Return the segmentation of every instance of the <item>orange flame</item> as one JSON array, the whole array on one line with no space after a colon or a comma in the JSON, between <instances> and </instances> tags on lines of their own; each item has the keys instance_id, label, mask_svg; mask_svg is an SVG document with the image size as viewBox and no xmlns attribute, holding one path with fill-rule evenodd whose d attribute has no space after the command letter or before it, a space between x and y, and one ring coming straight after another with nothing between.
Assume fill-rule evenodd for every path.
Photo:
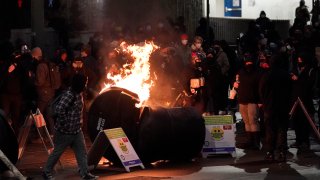
<instances>
[{"instance_id":1,"label":"orange flame","mask_svg":"<svg viewBox=\"0 0 320 180\"><path fill-rule=\"evenodd\" d=\"M119 74L113 75L110 73L107 74L107 78L112 81L112 83L106 84L104 88L102 89L100 93L104 92L107 89L114 86L124 88L135 93L139 95L140 103L136 106L140 106L149 99L150 95L150 89L154 82L150 78L150 66L149 59L151 55L155 50L159 48L152 42L145 42L144 45L128 45L123 41L120 46L120 51L130 54L134 58L134 62L130 63L131 64L126 64L120 69L121 73Z\"/></svg>"}]
</instances>

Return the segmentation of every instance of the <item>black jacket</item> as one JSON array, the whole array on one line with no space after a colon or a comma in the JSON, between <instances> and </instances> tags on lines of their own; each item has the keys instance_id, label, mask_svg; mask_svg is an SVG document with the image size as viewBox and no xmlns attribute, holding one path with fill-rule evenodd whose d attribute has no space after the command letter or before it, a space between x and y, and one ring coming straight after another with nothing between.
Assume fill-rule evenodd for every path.
<instances>
[{"instance_id":1,"label":"black jacket","mask_svg":"<svg viewBox=\"0 0 320 180\"><path fill-rule=\"evenodd\" d=\"M23 89L25 88L27 80L27 74L22 67L20 62L8 62L3 65L0 70L0 78L1 76L0 85L0 94L23 95L25 95ZM10 73L8 72L8 68L14 63L15 65L15 70Z\"/></svg>"},{"instance_id":2,"label":"black jacket","mask_svg":"<svg viewBox=\"0 0 320 180\"><path fill-rule=\"evenodd\" d=\"M252 103L258 104L260 102L259 98L258 87L259 89L259 84L260 74L257 69L253 69L253 71L249 72L247 70L243 69L241 69L239 73L239 80L240 82L238 90L238 100L239 104L243 104Z\"/></svg>"},{"instance_id":3,"label":"black jacket","mask_svg":"<svg viewBox=\"0 0 320 180\"><path fill-rule=\"evenodd\" d=\"M297 99L299 97L309 112L310 113L314 113L313 101L312 100L313 96L312 89L314 81L313 77L311 75L311 67L307 65L303 71L299 73L297 72L293 72L294 74L298 76L298 80L294 81L293 80L292 99L292 103L294 103Z\"/></svg>"},{"instance_id":4,"label":"black jacket","mask_svg":"<svg viewBox=\"0 0 320 180\"><path fill-rule=\"evenodd\" d=\"M263 75L260 82L259 90L260 98L263 104L264 113L265 112L271 115L280 115L287 116L289 112L290 107L291 91L291 80L288 72L279 68L272 68L271 70Z\"/></svg>"}]
</instances>

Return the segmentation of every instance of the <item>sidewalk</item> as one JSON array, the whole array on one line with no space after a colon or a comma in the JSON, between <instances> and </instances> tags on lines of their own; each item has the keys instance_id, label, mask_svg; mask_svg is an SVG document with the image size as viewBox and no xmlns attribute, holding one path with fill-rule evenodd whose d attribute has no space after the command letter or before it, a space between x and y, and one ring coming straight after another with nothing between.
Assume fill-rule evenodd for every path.
<instances>
[{"instance_id":1,"label":"sidewalk","mask_svg":"<svg viewBox=\"0 0 320 180\"><path fill-rule=\"evenodd\" d=\"M92 173L99 176L102 179L114 180L118 179L133 180L149 180L164 179L191 180L234 179L271 179L273 180L286 178L289 179L320 179L320 145L312 140L311 152L297 156L295 148L290 148L287 163L267 163L263 161L264 156L264 152L260 151L247 151L237 148L237 155L235 159L228 155L216 156L205 159L200 158L192 162L182 163L160 162L155 165L144 170L137 168L133 169L129 174L122 168L115 169L101 164ZM47 159L47 155L41 144L37 143L28 144L24 154L17 166L21 173L36 180L42 179L40 175L44 164ZM55 176L57 180L63 179L74 180L80 179L77 173L77 165L71 149L68 149L63 155L61 159L64 169L58 166ZM292 144L295 137L293 131L288 131L288 145ZM92 145L86 135L87 148Z\"/></svg>"}]
</instances>

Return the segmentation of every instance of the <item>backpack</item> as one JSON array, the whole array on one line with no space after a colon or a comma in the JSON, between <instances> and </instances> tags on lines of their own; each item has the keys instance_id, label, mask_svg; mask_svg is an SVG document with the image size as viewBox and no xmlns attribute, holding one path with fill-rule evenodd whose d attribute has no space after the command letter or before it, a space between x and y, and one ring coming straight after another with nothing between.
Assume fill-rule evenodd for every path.
<instances>
[{"instance_id":1,"label":"backpack","mask_svg":"<svg viewBox=\"0 0 320 180\"><path fill-rule=\"evenodd\" d=\"M59 65L58 67L55 63L50 63L52 62L48 63L47 64L49 71L49 78L51 86L52 89L56 89L55 90L60 88L61 84L61 78L59 69Z\"/></svg>"}]
</instances>

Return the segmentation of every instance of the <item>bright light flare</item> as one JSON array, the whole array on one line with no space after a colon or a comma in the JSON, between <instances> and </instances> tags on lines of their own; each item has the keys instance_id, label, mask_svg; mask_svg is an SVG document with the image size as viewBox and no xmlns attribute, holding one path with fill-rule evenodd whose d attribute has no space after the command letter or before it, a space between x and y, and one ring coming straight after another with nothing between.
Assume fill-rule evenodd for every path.
<instances>
[{"instance_id":1,"label":"bright light flare","mask_svg":"<svg viewBox=\"0 0 320 180\"><path fill-rule=\"evenodd\" d=\"M150 89L154 83L150 78L150 64L149 59L151 55L155 50L159 48L152 42L146 42L142 45L129 45L124 42L121 43L119 51L130 54L134 61L124 65L120 70L120 74L113 75L110 73L107 74L107 78L112 81L112 83L106 84L104 88L102 89L100 93L104 92L107 89L114 86L124 88L137 94L138 94L140 100L140 104L136 105L139 107L150 98Z\"/></svg>"}]
</instances>

